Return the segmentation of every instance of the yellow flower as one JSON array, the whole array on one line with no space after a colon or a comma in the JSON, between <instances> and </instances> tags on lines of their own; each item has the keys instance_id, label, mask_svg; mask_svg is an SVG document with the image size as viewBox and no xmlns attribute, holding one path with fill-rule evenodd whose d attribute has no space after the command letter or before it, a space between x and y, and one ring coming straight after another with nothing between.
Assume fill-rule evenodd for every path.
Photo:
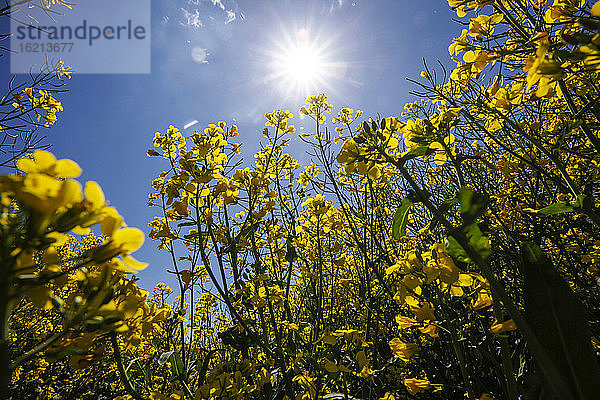
<instances>
[{"instance_id":1,"label":"yellow flower","mask_svg":"<svg viewBox=\"0 0 600 400\"><path fill-rule=\"evenodd\" d=\"M490 295L490 291L486 289L482 289L477 292L477 299L472 300L471 305L472 308L476 310L487 307L491 306L493 304L492 299Z\"/></svg>"},{"instance_id":2,"label":"yellow flower","mask_svg":"<svg viewBox=\"0 0 600 400\"><path fill-rule=\"evenodd\" d=\"M496 320L495 320L490 329L490 330L494 335L502 337L506 337L505 335L501 335L501 333L510 331L518 329L515 323L512 319L511 319L501 323L500 323Z\"/></svg>"},{"instance_id":3,"label":"yellow flower","mask_svg":"<svg viewBox=\"0 0 600 400\"><path fill-rule=\"evenodd\" d=\"M406 343L402 342L399 338L393 338L389 343L390 348L395 356L406 362L408 362L412 356L414 354L420 350L420 348L417 344L411 343Z\"/></svg>"},{"instance_id":4,"label":"yellow flower","mask_svg":"<svg viewBox=\"0 0 600 400\"><path fill-rule=\"evenodd\" d=\"M417 324L417 321L411 318L400 315L396 315L395 319L398 324L399 329L404 329L409 328Z\"/></svg>"},{"instance_id":5,"label":"yellow flower","mask_svg":"<svg viewBox=\"0 0 600 400\"><path fill-rule=\"evenodd\" d=\"M419 380L421 379L412 378L408 378L404 380L404 383L409 393L413 394L413 395L417 393L422 391L427 390L430 388L430 383L427 379Z\"/></svg>"},{"instance_id":6,"label":"yellow flower","mask_svg":"<svg viewBox=\"0 0 600 400\"><path fill-rule=\"evenodd\" d=\"M494 25L502 21L503 17L502 14L497 14L492 16L484 15L482 14L471 20L469 27L469 36L475 36L479 35L488 36L492 35L494 31Z\"/></svg>"},{"instance_id":7,"label":"yellow flower","mask_svg":"<svg viewBox=\"0 0 600 400\"><path fill-rule=\"evenodd\" d=\"M456 38L453 39L453 43L448 48L450 55L457 55L464 50L468 48L469 44L469 40L467 36L468 35L468 31L467 29L463 29L461 34L460 37Z\"/></svg>"},{"instance_id":8,"label":"yellow flower","mask_svg":"<svg viewBox=\"0 0 600 400\"><path fill-rule=\"evenodd\" d=\"M448 156L448 152L446 150L447 147L454 142L455 139L453 134L450 134L443 139L443 144L438 141L432 142L429 147L430 148L436 151L434 159L434 162L439 165L443 165L447 160ZM454 150L449 148L449 151L454 155Z\"/></svg>"},{"instance_id":9,"label":"yellow flower","mask_svg":"<svg viewBox=\"0 0 600 400\"><path fill-rule=\"evenodd\" d=\"M61 207L66 206L82 201L81 185L76 181L69 179L61 181L47 175L38 173L30 173L23 179L19 179L14 186L15 198L26 207L42 215L49 215Z\"/></svg>"},{"instance_id":10,"label":"yellow flower","mask_svg":"<svg viewBox=\"0 0 600 400\"><path fill-rule=\"evenodd\" d=\"M302 206L308 206L309 211L312 215L317 216L325 214L331 207L331 203L325 200L324 196L322 194L318 194L302 203Z\"/></svg>"},{"instance_id":11,"label":"yellow flower","mask_svg":"<svg viewBox=\"0 0 600 400\"><path fill-rule=\"evenodd\" d=\"M73 178L78 177L81 173L81 168L76 163L71 160L65 159L57 160L53 154L47 151L41 150L36 150L33 154L33 158L25 157L18 160L16 167L27 174L32 173L42 173L53 177L64 178Z\"/></svg>"},{"instance_id":12,"label":"yellow flower","mask_svg":"<svg viewBox=\"0 0 600 400\"><path fill-rule=\"evenodd\" d=\"M97 262L105 262L117 256L121 256L122 260L112 260L112 266L118 269L128 271L135 271L145 268L148 264L140 262L128 255L142 246L144 239L144 235L142 231L136 228L123 228L115 231L111 237L107 238L102 245L92 250L91 255L92 259Z\"/></svg>"}]
</instances>

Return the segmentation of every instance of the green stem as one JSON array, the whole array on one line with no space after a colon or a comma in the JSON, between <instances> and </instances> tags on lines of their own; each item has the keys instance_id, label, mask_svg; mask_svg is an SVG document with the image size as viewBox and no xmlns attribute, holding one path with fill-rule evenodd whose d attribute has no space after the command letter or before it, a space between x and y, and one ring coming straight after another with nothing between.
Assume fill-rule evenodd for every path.
<instances>
[{"instance_id":1,"label":"green stem","mask_svg":"<svg viewBox=\"0 0 600 400\"><path fill-rule=\"evenodd\" d=\"M563 79L559 79L558 83L562 93L565 98L569 110L575 118L579 113L567 86ZM600 152L600 141L594 134L589 127L583 116L581 118L582 123L581 127L584 133L594 148L596 152Z\"/></svg>"},{"instance_id":2,"label":"green stem","mask_svg":"<svg viewBox=\"0 0 600 400\"><path fill-rule=\"evenodd\" d=\"M547 350L541 344L528 322L505 290L501 283L497 280L493 271L487 260L482 257L476 249L472 247L465 233L462 229L456 229L451 223L426 196L422 196L421 199L430 212L435 216L466 252L468 256L479 269L484 277L490 285L491 290L497 294L499 299L517 326L520 332L526 341L532 354L540 365L547 365L549 367L540 371L546 376L547 380L551 386L552 391L562 399L567 400L574 400L560 372L553 368ZM416 193L420 193L421 189L403 165L387 155L387 160L398 168L404 177Z\"/></svg>"},{"instance_id":3,"label":"green stem","mask_svg":"<svg viewBox=\"0 0 600 400\"><path fill-rule=\"evenodd\" d=\"M474 391L470 376L467 370L465 357L462 349L458 340L456 333L456 329L454 325L449 320L448 322L450 326L449 331L450 335L454 352L455 352L463 379L467 387L467 392L468 398L474 398Z\"/></svg>"},{"instance_id":4,"label":"green stem","mask_svg":"<svg viewBox=\"0 0 600 400\"><path fill-rule=\"evenodd\" d=\"M30 360L35 357L38 353L42 352L63 336L64 336L65 332L59 332L53 335L35 347L31 350L19 357L9 364L9 370L11 374L16 368L20 365Z\"/></svg>"},{"instance_id":5,"label":"green stem","mask_svg":"<svg viewBox=\"0 0 600 400\"><path fill-rule=\"evenodd\" d=\"M505 379L507 398L510 400L518 400L518 395L517 382L516 382L514 370L511 358L509 344L506 337L499 338L502 363L502 371ZM494 300L494 304L493 311L495 319L501 323L503 320L503 315L499 299L496 303L498 297L494 289L491 288L492 299Z\"/></svg>"},{"instance_id":6,"label":"green stem","mask_svg":"<svg viewBox=\"0 0 600 400\"><path fill-rule=\"evenodd\" d=\"M112 332L110 335L111 342L120 377L122 382L123 383L128 394L137 400L146 400L146 398L134 388L132 383L129 378L125 369L124 366L119 346L117 339L116 333Z\"/></svg>"}]
</instances>

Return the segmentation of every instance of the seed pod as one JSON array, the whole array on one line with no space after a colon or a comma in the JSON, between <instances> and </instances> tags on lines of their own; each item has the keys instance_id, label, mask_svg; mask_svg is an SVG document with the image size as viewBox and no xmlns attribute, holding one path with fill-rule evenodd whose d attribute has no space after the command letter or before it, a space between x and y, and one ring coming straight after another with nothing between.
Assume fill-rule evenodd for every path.
<instances>
[{"instance_id":1,"label":"seed pod","mask_svg":"<svg viewBox=\"0 0 600 400\"><path fill-rule=\"evenodd\" d=\"M368 123L366 122L368 121L364 121L363 124L363 129L365 133L369 133L370 131L370 127Z\"/></svg>"}]
</instances>

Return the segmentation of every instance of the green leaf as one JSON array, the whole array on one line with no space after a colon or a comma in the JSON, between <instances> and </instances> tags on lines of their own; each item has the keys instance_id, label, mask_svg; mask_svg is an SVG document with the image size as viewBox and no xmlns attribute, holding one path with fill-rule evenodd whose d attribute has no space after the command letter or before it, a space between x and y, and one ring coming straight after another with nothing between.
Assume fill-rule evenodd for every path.
<instances>
[{"instance_id":1,"label":"green leaf","mask_svg":"<svg viewBox=\"0 0 600 400\"><path fill-rule=\"evenodd\" d=\"M185 368L182 360L181 357L177 351L173 351L169 358L169 362L171 363L171 369L172 375L178 379L182 378L184 376L185 372Z\"/></svg>"},{"instance_id":2,"label":"green leaf","mask_svg":"<svg viewBox=\"0 0 600 400\"><path fill-rule=\"evenodd\" d=\"M406 228L408 220L408 215L409 211L413 204L411 200L404 198L400 206L396 211L393 218L392 229L392 237L398 240L402 237L406 235Z\"/></svg>"},{"instance_id":3,"label":"green leaf","mask_svg":"<svg viewBox=\"0 0 600 400\"><path fill-rule=\"evenodd\" d=\"M456 228L447 238L446 251L455 259L459 261L469 263L472 261L464 249L455 238L455 236L461 235L460 230L463 232L471 247L485 260L491 253L491 249L488 238L487 236L483 235L478 225L473 223L473 224L460 228Z\"/></svg>"},{"instance_id":4,"label":"green leaf","mask_svg":"<svg viewBox=\"0 0 600 400\"><path fill-rule=\"evenodd\" d=\"M298 257L295 247L292 245L292 241L290 237L288 237L286 241L286 251L285 260L290 263L294 262Z\"/></svg>"},{"instance_id":5,"label":"green leaf","mask_svg":"<svg viewBox=\"0 0 600 400\"><path fill-rule=\"evenodd\" d=\"M144 378L146 385L150 385L150 383L152 380L151 364L152 360L150 357L146 362L142 370L144 375Z\"/></svg>"},{"instance_id":6,"label":"green leaf","mask_svg":"<svg viewBox=\"0 0 600 400\"><path fill-rule=\"evenodd\" d=\"M198 224L194 221L189 221L185 222L182 222L177 224L178 227L191 226L195 226Z\"/></svg>"},{"instance_id":7,"label":"green leaf","mask_svg":"<svg viewBox=\"0 0 600 400\"><path fill-rule=\"evenodd\" d=\"M196 371L198 372L199 384L202 385L204 384L209 365L212 355L218 351L218 349L213 349L208 352L204 358L201 363L201 359L197 359L196 364Z\"/></svg>"},{"instance_id":8,"label":"green leaf","mask_svg":"<svg viewBox=\"0 0 600 400\"><path fill-rule=\"evenodd\" d=\"M573 204L566 202L561 202L551 205L545 207L539 210L528 209L524 209L524 211L528 211L532 213L541 215L543 216L560 214L574 211L582 207L586 195L579 195L576 200Z\"/></svg>"},{"instance_id":9,"label":"green leaf","mask_svg":"<svg viewBox=\"0 0 600 400\"><path fill-rule=\"evenodd\" d=\"M545 365L536 360L545 383L544 387L553 391L556 398L590 399L598 398L600 391L600 367L595 358L591 342L591 335L587 320L587 312L579 299L572 291L570 287L554 269L551 261L545 256L540 248L531 242L524 242L521 247L521 254L523 263L524 285L525 317L534 334L548 355Z\"/></svg>"},{"instance_id":10,"label":"green leaf","mask_svg":"<svg viewBox=\"0 0 600 400\"><path fill-rule=\"evenodd\" d=\"M560 202L543 208L537 211L538 214L543 215L552 215L575 211L574 210L574 208L569 204L565 202Z\"/></svg>"},{"instance_id":11,"label":"green leaf","mask_svg":"<svg viewBox=\"0 0 600 400\"><path fill-rule=\"evenodd\" d=\"M459 201L461 205L461 215L465 225L469 225L475 222L477 218L483 214L487 206L487 198L484 196L468 188L462 188L457 195Z\"/></svg>"},{"instance_id":12,"label":"green leaf","mask_svg":"<svg viewBox=\"0 0 600 400\"><path fill-rule=\"evenodd\" d=\"M253 223L248 225L243 226L240 232L239 237L246 238L252 235L253 235L260 225L260 221L257 221Z\"/></svg>"},{"instance_id":13,"label":"green leaf","mask_svg":"<svg viewBox=\"0 0 600 400\"><path fill-rule=\"evenodd\" d=\"M447 238L446 249L447 253L454 259L461 262L470 263L471 260L463 248L451 234Z\"/></svg>"},{"instance_id":14,"label":"green leaf","mask_svg":"<svg viewBox=\"0 0 600 400\"><path fill-rule=\"evenodd\" d=\"M351 213L352 214L356 217L360 219L364 219L364 215L361 213L357 211L352 208L348 207L348 209Z\"/></svg>"},{"instance_id":15,"label":"green leaf","mask_svg":"<svg viewBox=\"0 0 600 400\"><path fill-rule=\"evenodd\" d=\"M187 239L193 239L195 238L205 236L203 237L209 236L209 232L203 231L199 231L201 232L197 232L190 234L184 235L184 238Z\"/></svg>"},{"instance_id":16,"label":"green leaf","mask_svg":"<svg viewBox=\"0 0 600 400\"><path fill-rule=\"evenodd\" d=\"M477 224L474 223L464 228L468 240L470 245L476 250L483 259L486 259L491 253L491 248L488 237L483 234Z\"/></svg>"},{"instance_id":17,"label":"green leaf","mask_svg":"<svg viewBox=\"0 0 600 400\"><path fill-rule=\"evenodd\" d=\"M400 158L400 163L404 163L409 160L415 158L433 154L436 150L431 149L427 146L420 146L411 150L405 154Z\"/></svg>"}]
</instances>

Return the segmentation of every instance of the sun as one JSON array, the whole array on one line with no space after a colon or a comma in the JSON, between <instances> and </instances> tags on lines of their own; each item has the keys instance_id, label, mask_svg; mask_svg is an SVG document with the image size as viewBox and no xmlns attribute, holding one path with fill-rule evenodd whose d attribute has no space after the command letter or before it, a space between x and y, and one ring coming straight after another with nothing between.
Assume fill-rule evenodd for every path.
<instances>
[{"instance_id":1,"label":"sun","mask_svg":"<svg viewBox=\"0 0 600 400\"><path fill-rule=\"evenodd\" d=\"M326 64L323 56L318 50L306 43L299 43L282 54L276 61L274 67L279 73L282 79L294 85L305 87L315 86L323 77L326 72Z\"/></svg>"},{"instance_id":2,"label":"sun","mask_svg":"<svg viewBox=\"0 0 600 400\"><path fill-rule=\"evenodd\" d=\"M281 35L268 53L270 72L268 81L272 83L284 94L288 96L305 97L320 92L332 90L331 83L339 77L341 63L335 59L334 54L331 50L331 42L324 40L316 33L305 28L301 28L294 31Z\"/></svg>"}]
</instances>

